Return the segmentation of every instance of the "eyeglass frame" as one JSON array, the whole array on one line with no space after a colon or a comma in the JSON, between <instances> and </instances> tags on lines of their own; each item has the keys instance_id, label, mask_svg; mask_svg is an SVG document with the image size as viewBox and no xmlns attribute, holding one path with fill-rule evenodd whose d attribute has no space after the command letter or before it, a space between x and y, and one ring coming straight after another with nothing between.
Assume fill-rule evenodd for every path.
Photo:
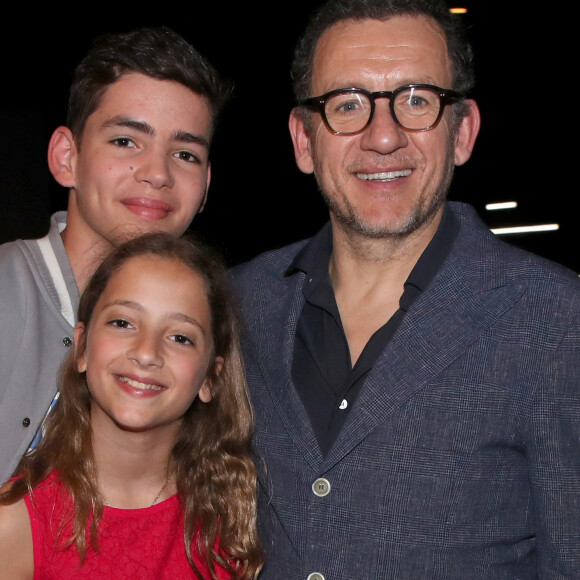
<instances>
[{"instance_id":1,"label":"eyeglass frame","mask_svg":"<svg viewBox=\"0 0 580 580\"><path fill-rule=\"evenodd\" d=\"M398 87L391 91L377 91L373 92L357 87L335 89L319 96L309 98L299 102L299 106L312 109L320 114L325 125L330 132L335 135L354 135L362 132L371 124L375 111L375 98L388 98L390 111L393 119L403 131L415 133L428 131L437 127L443 115L446 106L465 99L464 95L452 89L444 89L435 85L427 84L409 84ZM440 109L437 118L430 126L418 129L407 128L401 124L396 115L394 107L394 102L397 95L409 89L425 89L430 90L437 94L440 100ZM327 120L325 108L326 101L337 94L362 93L369 99L371 107L369 117L365 125L360 130L349 132L337 131L332 128Z\"/></svg>"}]
</instances>

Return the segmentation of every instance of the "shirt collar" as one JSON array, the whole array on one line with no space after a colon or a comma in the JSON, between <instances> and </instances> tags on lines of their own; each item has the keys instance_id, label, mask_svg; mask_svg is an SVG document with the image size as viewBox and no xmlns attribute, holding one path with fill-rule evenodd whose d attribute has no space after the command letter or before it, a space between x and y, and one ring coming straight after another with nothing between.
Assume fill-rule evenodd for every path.
<instances>
[{"instance_id":1,"label":"shirt collar","mask_svg":"<svg viewBox=\"0 0 580 580\"><path fill-rule=\"evenodd\" d=\"M434 236L420 257L405 283L405 290L400 302L401 308L406 311L419 294L425 290L440 268L451 249L454 241L459 231L459 223L457 219L446 205L444 211L440 224Z\"/></svg>"},{"instance_id":2,"label":"shirt collar","mask_svg":"<svg viewBox=\"0 0 580 580\"><path fill-rule=\"evenodd\" d=\"M442 264L449 253L459 230L459 222L446 205L441 221L435 234L415 265L405 283L405 289L400 301L400 308L406 311L422 291L424 291L439 270ZM296 256L285 272L285 277L300 271L318 282L328 277L328 265L332 250L332 229L329 221L306 245ZM314 287L319 286L315 282Z\"/></svg>"},{"instance_id":3,"label":"shirt collar","mask_svg":"<svg viewBox=\"0 0 580 580\"><path fill-rule=\"evenodd\" d=\"M328 271L328 265L333 246L332 241L332 229L329 221L323 227L304 247L296 256L285 272L284 276L288 276L297 272L301 271L308 275L313 275L323 270Z\"/></svg>"}]
</instances>

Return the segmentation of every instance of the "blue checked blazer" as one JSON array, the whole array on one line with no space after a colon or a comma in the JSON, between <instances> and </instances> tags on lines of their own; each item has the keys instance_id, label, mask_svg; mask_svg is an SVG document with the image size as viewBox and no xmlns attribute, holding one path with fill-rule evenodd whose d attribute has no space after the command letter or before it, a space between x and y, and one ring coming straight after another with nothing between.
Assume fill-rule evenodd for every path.
<instances>
[{"instance_id":1,"label":"blue checked blazer","mask_svg":"<svg viewBox=\"0 0 580 580\"><path fill-rule=\"evenodd\" d=\"M255 447L260 455L261 532L269 556L261 580L497 579L580 578L580 281L575 273L503 243L480 221L474 210L465 204L448 203L462 225L452 251L427 290L415 302L368 377L331 451L323 458L308 416L291 379L294 338L303 303L304 274L283 275L304 242L262 255L232 271L245 318L244 345L247 374L256 411ZM331 489L324 497L313 492L313 483L323 477Z\"/></svg>"}]
</instances>

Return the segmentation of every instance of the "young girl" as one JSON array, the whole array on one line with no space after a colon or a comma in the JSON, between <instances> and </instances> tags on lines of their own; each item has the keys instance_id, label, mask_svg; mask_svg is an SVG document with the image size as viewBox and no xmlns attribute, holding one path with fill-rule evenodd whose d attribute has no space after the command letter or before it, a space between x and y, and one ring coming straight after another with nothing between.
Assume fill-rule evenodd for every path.
<instances>
[{"instance_id":1,"label":"young girl","mask_svg":"<svg viewBox=\"0 0 580 580\"><path fill-rule=\"evenodd\" d=\"M237 324L223 266L204 246L163 234L150 234L121 245L96 271L82 296L75 333L75 348L61 370L60 397L47 419L44 436L39 445L22 459L14 477L0 493L0 579L32 578L247 579L256 578L265 557L256 531L256 477L250 442L253 419L238 344Z\"/></svg>"}]
</instances>

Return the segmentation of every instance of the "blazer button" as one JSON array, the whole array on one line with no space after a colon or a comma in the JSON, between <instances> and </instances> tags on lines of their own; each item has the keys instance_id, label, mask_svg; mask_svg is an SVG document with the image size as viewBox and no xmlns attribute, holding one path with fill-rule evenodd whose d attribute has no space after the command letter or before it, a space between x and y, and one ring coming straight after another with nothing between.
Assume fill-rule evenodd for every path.
<instances>
[{"instance_id":1,"label":"blazer button","mask_svg":"<svg viewBox=\"0 0 580 580\"><path fill-rule=\"evenodd\" d=\"M313 493L319 497L325 497L330 492L331 488L330 482L324 478L319 478L313 483L312 487Z\"/></svg>"},{"instance_id":2,"label":"blazer button","mask_svg":"<svg viewBox=\"0 0 580 580\"><path fill-rule=\"evenodd\" d=\"M325 577L321 574L317 572L312 572L307 578L307 580L325 580Z\"/></svg>"},{"instance_id":3,"label":"blazer button","mask_svg":"<svg viewBox=\"0 0 580 580\"><path fill-rule=\"evenodd\" d=\"M68 337L64 337L62 340L64 346L69 347L72 345L72 340Z\"/></svg>"},{"instance_id":4,"label":"blazer button","mask_svg":"<svg viewBox=\"0 0 580 580\"><path fill-rule=\"evenodd\" d=\"M22 425L26 428L30 426L31 422L30 418L26 417L25 417L22 422Z\"/></svg>"}]
</instances>

